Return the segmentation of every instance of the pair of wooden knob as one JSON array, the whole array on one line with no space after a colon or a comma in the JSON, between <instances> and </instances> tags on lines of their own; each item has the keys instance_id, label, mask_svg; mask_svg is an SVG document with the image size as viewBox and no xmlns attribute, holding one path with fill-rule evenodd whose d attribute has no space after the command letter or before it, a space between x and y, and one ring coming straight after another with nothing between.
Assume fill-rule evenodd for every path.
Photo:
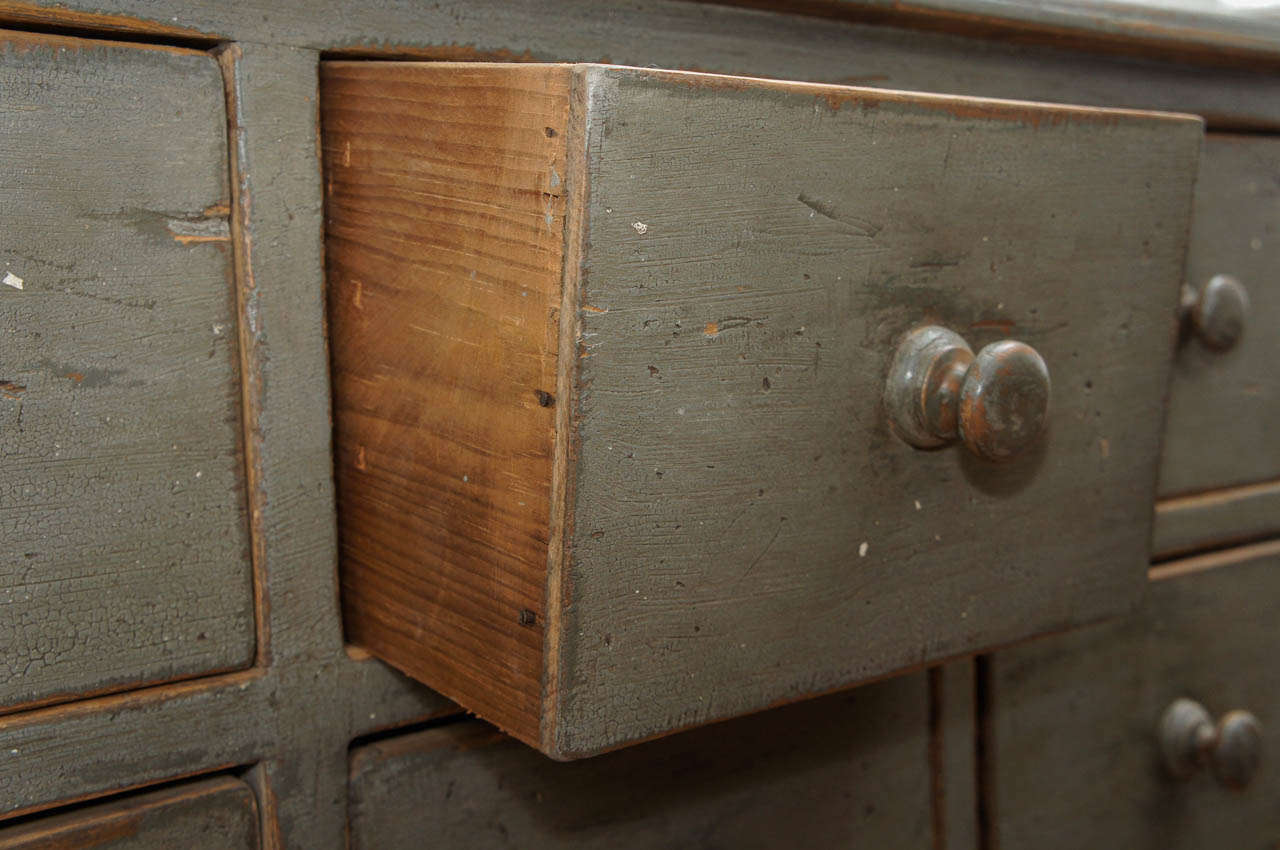
<instances>
[{"instance_id":1,"label":"pair of wooden knob","mask_svg":"<svg viewBox=\"0 0 1280 850\"><path fill-rule=\"evenodd\" d=\"M912 331L899 346L891 366L883 398L896 433L916 448L935 448L959 441L981 458L1003 462L1023 452L1037 440L1044 427L1049 402L1050 380L1046 363L1032 347L1016 340L1004 340L985 346L976 355L960 335L940 326L926 326Z\"/></svg>"},{"instance_id":2,"label":"pair of wooden knob","mask_svg":"<svg viewBox=\"0 0 1280 850\"><path fill-rule=\"evenodd\" d=\"M1163 760L1170 774L1176 778L1186 779L1208 767L1222 785L1234 789L1245 788L1253 778L1261 763L1262 727L1257 718L1248 711L1238 710L1229 711L1216 721L1200 703L1187 698L1179 698L1169 705L1161 717L1158 733Z\"/></svg>"}]
</instances>

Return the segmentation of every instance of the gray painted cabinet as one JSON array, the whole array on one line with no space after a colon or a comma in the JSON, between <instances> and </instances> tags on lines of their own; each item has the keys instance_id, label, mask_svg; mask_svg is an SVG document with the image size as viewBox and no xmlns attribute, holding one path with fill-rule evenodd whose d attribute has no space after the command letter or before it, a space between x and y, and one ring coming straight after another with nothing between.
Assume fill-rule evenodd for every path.
<instances>
[{"instance_id":1,"label":"gray painted cabinet","mask_svg":"<svg viewBox=\"0 0 1280 850\"><path fill-rule=\"evenodd\" d=\"M912 91L1196 113L1208 119L1189 282L1226 270L1247 282L1255 311L1240 349L1214 360L1189 340L1174 360L1107 365L1151 382L1132 403L1162 417L1163 368L1176 369L1156 539L1161 558L1274 533L1280 500L1266 411L1271 348L1269 272L1276 134L1280 132L1280 41L1260 27L1218 29L1173 13L1160 17L1080 0L1038 5L1012 24L1007 3L965 0L912 3L698 3L681 0L367 0L22 0L0 3L0 25L18 30L0 39L0 274L0 314L0 847L99 846L338 849L350 846L819 846L974 848L1113 846L1214 849L1276 842L1274 632L1277 557L1270 545L1160 566L1145 603L1126 619L913 674L564 766L497 735L438 694L345 643L338 588L324 293L323 181L317 141L321 58L606 62ZM1133 592L1139 589L1148 521L1134 492L1080 490L1015 511L1036 484L976 494L987 514L941 531L941 546L989 547L993 581L975 604L988 611L1037 562L1019 558L1022 545L1058 546L1063 560L1102 533L1133 544ZM1206 773L1177 784L1160 772L1154 728L1167 701L1185 694L1219 714L1247 707L1264 723L1264 765L1249 790L1227 793ZM696 209L710 201L651 185L645 215L615 222L635 256L601 254L619 274L649 273L672 243L661 223L703 226ZM1074 445L1094 451L1090 476L1160 425L1135 414L1122 441L1088 403L1108 391L1102 367L1065 384ZM1004 328L972 325L1012 309L973 266L927 265L915 291L947 292L947 275L980 283L953 287L938 308L979 346ZM746 355L804 343L708 317L687 335L686 366L753 333ZM782 249L802 224L829 228L828 249L852 238L790 188L761 202L814 221L782 221L769 235ZM869 549L852 563L892 574L874 558L913 547L906 524L863 536L859 517L834 530ZM974 470L951 451L928 455L918 484L960 488ZM924 497L874 484L909 523L951 521ZM1055 350L1076 328L1043 311L1012 328ZM1088 312L1080 290L1102 284L1082 275L1046 296L1075 316ZM940 601L964 577L943 561L924 591ZM797 393L801 363L788 361L768 393ZM830 254L809 259L833 271L884 259L866 251L843 265ZM907 591L886 612L929 622ZM773 533L767 523L737 541L752 557ZM672 289L671 317L711 289ZM1119 292L1109 292L1103 323L1123 331ZM1148 468L1147 496L1156 480L1155 457L1124 454L1123 465ZM934 229L980 236L980 222L956 218ZM1129 507L1089 524L1096 497ZM885 430L877 449L916 459ZM643 127L615 127L620 142L641 140ZM683 683L653 676L651 691L677 691ZM816 176L807 193L853 178ZM942 10L918 29L918 6ZM867 479L902 472L866 464ZM752 127L736 148L749 158ZM1032 216L1051 209L1021 198Z\"/></svg>"},{"instance_id":2,"label":"gray painted cabinet","mask_svg":"<svg viewBox=\"0 0 1280 850\"><path fill-rule=\"evenodd\" d=\"M255 646L238 370L238 319L231 264L226 116L221 72L214 58L196 51L108 44L11 32L0 37L0 446L5 461L0 476L0 710L246 666Z\"/></svg>"}]
</instances>

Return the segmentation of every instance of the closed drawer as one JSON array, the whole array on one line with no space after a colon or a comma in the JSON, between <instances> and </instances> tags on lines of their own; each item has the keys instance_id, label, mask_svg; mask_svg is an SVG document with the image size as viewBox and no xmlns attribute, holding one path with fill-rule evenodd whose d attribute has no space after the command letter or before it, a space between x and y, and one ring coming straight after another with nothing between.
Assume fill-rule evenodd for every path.
<instances>
[{"instance_id":1,"label":"closed drawer","mask_svg":"<svg viewBox=\"0 0 1280 850\"><path fill-rule=\"evenodd\" d=\"M1164 389L1172 347L1201 124L1184 116L1086 110L598 66L525 66L331 62L322 71L327 230L344 608L349 637L510 732L559 758L577 756L885 675L937 659L1129 610L1144 588ZM973 450L922 451L919 417L936 416L940 444L962 431ZM923 326L939 327L925 346L937 359L902 355ZM960 360L960 336L975 350L1006 336L1025 341ZM927 405L916 382L945 372ZM1000 464L978 457L1016 447L1024 451Z\"/></svg>"},{"instance_id":2,"label":"closed drawer","mask_svg":"<svg viewBox=\"0 0 1280 850\"><path fill-rule=\"evenodd\" d=\"M215 59L204 53L11 33L0 35L0 133L6 201L0 207L0 481L0 525L5 551L0 580L0 710L247 665L255 648L237 368L237 325L228 230L227 128L221 75Z\"/></svg>"},{"instance_id":3,"label":"closed drawer","mask_svg":"<svg viewBox=\"0 0 1280 850\"><path fill-rule=\"evenodd\" d=\"M349 789L350 845L353 850L409 850L421 847L426 835L434 846L454 848L643 848L689 846L750 848L867 846L925 850L935 846L930 831L930 786L927 682L921 674L781 709L571 765L553 762L480 722L468 721L353 748Z\"/></svg>"},{"instance_id":4,"label":"closed drawer","mask_svg":"<svg viewBox=\"0 0 1280 850\"><path fill-rule=\"evenodd\" d=\"M32 819L19 826L0 828L0 850L55 850L59 848L129 848L133 850L166 850L179 847L191 850L256 850L260 847L257 806L251 789L243 782L228 776L185 784L153 793L131 795L109 803L89 806L72 812Z\"/></svg>"},{"instance_id":5,"label":"closed drawer","mask_svg":"<svg viewBox=\"0 0 1280 850\"><path fill-rule=\"evenodd\" d=\"M1217 277L1232 277L1247 295L1243 308L1228 292L1187 318L1173 371L1159 493L1167 502L1161 506L1156 539L1157 553L1167 554L1258 537L1280 529L1280 430L1271 426L1280 416L1280 387L1275 378L1275 364L1280 361L1280 288L1275 285L1275 270L1280 264L1280 137L1211 133L1206 135L1197 189L1188 260L1188 303L1193 305ZM1223 332L1236 314L1242 319L1239 336Z\"/></svg>"},{"instance_id":6,"label":"closed drawer","mask_svg":"<svg viewBox=\"0 0 1280 850\"><path fill-rule=\"evenodd\" d=\"M1280 718L1280 679L1274 662L1280 643L1274 625L1275 602L1280 594L1280 546L1266 543L1225 556L1214 555L1160 567L1139 616L995 654L991 663L991 790L1001 848L1158 847L1165 848L1272 847L1280 840L1280 814L1275 803L1280 790L1280 751L1275 730ZM1178 779L1164 761L1160 727L1166 711L1181 698L1200 704L1212 722L1223 722L1235 731L1235 742L1208 748L1203 766ZM1239 770L1251 747L1240 738L1239 711L1249 711L1262 725L1261 745L1251 748L1261 767L1244 788L1228 787L1243 778Z\"/></svg>"}]
</instances>

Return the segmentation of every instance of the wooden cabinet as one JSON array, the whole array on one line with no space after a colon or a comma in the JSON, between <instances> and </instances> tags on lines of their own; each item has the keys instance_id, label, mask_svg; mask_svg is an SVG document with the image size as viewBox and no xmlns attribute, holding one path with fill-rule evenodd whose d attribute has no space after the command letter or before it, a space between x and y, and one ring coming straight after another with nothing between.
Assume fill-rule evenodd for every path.
<instances>
[{"instance_id":1,"label":"wooden cabinet","mask_svg":"<svg viewBox=\"0 0 1280 850\"><path fill-rule=\"evenodd\" d=\"M351 850L411 850L430 835L432 843L453 848L644 848L678 846L773 848L783 846L932 848L928 722L928 693L924 675L915 675L745 718L573 764L555 763L484 724L470 720L388 739L352 750L350 792Z\"/></svg>"},{"instance_id":2,"label":"wooden cabinet","mask_svg":"<svg viewBox=\"0 0 1280 850\"><path fill-rule=\"evenodd\" d=\"M260 847L257 806L251 789L242 781L229 777L219 777L184 784L157 791L127 796L111 802L87 806L67 813L35 818L21 825L0 829L0 850L56 850L93 847L102 850L169 850L180 847L189 850L256 850Z\"/></svg>"},{"instance_id":3,"label":"wooden cabinet","mask_svg":"<svg viewBox=\"0 0 1280 850\"><path fill-rule=\"evenodd\" d=\"M884 675L950 656L1128 611L1143 592L1165 381L1171 355L1201 123L1185 116L1033 105L603 66L333 62L323 68L322 105L343 601L349 638L552 756L572 758ZM1052 377L1046 431L1027 451L1003 463L907 445L885 383L925 373L891 364L908 331L932 324L956 333L973 347L1014 336L1037 350ZM1023 415L987 398L990 419L1011 428Z\"/></svg>"},{"instance_id":4,"label":"wooden cabinet","mask_svg":"<svg viewBox=\"0 0 1280 850\"><path fill-rule=\"evenodd\" d=\"M1280 641L1275 628L1275 606L1280 590L1280 545L1271 543L1162 566L1154 574L1146 605L1131 618L996 653L990 662L988 762L994 774L988 784L999 847L1007 849L1099 846L1185 848L1273 846L1280 838L1280 815L1275 804L1280 785L1280 681L1274 661ZM1159 730L1163 713L1179 698L1193 699L1217 719L1234 710L1252 712L1262 724L1261 768L1244 789L1225 788L1208 765L1185 779L1174 778L1163 762Z\"/></svg>"},{"instance_id":5,"label":"wooden cabinet","mask_svg":"<svg viewBox=\"0 0 1280 850\"><path fill-rule=\"evenodd\" d=\"M249 665L255 646L240 395L236 296L231 274L227 124L221 71L213 57L194 51L4 32L0 37L0 167L6 196L0 207L0 485L0 532L5 540L0 592L0 711Z\"/></svg>"},{"instance_id":6,"label":"wooden cabinet","mask_svg":"<svg viewBox=\"0 0 1280 850\"><path fill-rule=\"evenodd\" d=\"M1280 131L1280 31L1271 12L1057 0L1052 5L930 0L910 4L537 0L444 2L26 0L1 7L0 64L0 664L0 846L295 847L499 846L1216 847L1273 843L1274 706L1266 613L1277 557L1264 544L1280 515L1266 371L1275 132ZM1245 791L1226 791L1208 767L1175 781L1161 768L1157 726L1179 698L1195 699L1213 722L1251 711L1262 726L1262 764ZM958 445L922 451L901 437L1005 449L962 425L958 401L1002 337L1028 344L1013 357L1048 406L1029 406L1027 451L997 466ZM1235 275L1251 299L1240 342L1220 355L1178 329L1179 285ZM485 697L461 706L380 659L432 665L450 694ZM563 764L498 733L505 727L564 757L657 735L659 739ZM896 355L919 328L932 327L918 374ZM906 370L955 397L885 391ZM1158 578L1144 594L1153 498ZM1196 121L1093 107L1194 113ZM343 525L336 521L332 413ZM426 424L434 442L401 439Z\"/></svg>"}]
</instances>

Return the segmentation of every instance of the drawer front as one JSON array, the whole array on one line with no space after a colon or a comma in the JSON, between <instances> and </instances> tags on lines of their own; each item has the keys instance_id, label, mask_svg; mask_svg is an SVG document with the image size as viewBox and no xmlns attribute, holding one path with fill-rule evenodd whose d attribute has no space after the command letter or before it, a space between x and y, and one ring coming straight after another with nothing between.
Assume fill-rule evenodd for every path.
<instances>
[{"instance_id":1,"label":"drawer front","mask_svg":"<svg viewBox=\"0 0 1280 850\"><path fill-rule=\"evenodd\" d=\"M1275 733L1280 717L1280 680L1274 660L1280 644L1274 625L1275 602L1280 596L1280 546L1268 544L1243 550L1237 561L1214 566L1223 556L1209 556L1160 568L1167 577L1154 581L1140 616L994 654L991 674L993 797L1000 848L1158 847L1163 848L1272 847L1280 840L1280 744ZM1167 708L1181 697L1196 701L1216 720L1238 710L1251 712L1261 722L1261 767L1246 787L1235 791L1214 773L1222 770L1223 752L1185 779L1176 779L1163 763L1158 727Z\"/></svg>"},{"instance_id":2,"label":"drawer front","mask_svg":"<svg viewBox=\"0 0 1280 850\"><path fill-rule=\"evenodd\" d=\"M559 756L580 755L884 675L930 661L1129 610L1144 588L1165 382L1173 343L1201 124L1190 118L944 98L596 66L333 65L324 73L329 256L346 619L352 638L512 732ZM1052 389L1026 348L989 348L975 360L1022 401L1049 390L1047 429L1018 456L998 464L960 447L930 452L908 445L899 404L920 403L911 361L894 356L921 325L945 327L977 350L1006 336L1028 343L1048 365ZM975 450L988 451L1039 413L991 402L989 422L961 405L960 429Z\"/></svg>"},{"instance_id":3,"label":"drawer front","mask_svg":"<svg viewBox=\"0 0 1280 850\"><path fill-rule=\"evenodd\" d=\"M6 549L0 576L0 705L8 708L244 665L252 658L254 639L237 368L237 327L228 230L227 128L221 74L213 57L192 51L132 47L22 34L0 36L0 89L5 100L0 135L7 200L0 208L0 445L6 462L0 476L0 522Z\"/></svg>"},{"instance_id":4,"label":"drawer front","mask_svg":"<svg viewBox=\"0 0 1280 850\"><path fill-rule=\"evenodd\" d=\"M1280 417L1280 389L1273 374L1280 357L1280 288L1275 283L1275 270L1280 264L1280 136L1207 134L1197 189L1188 267L1190 295L1199 296L1217 275L1235 277L1246 293L1242 332L1236 341L1207 334L1202 325L1240 308L1230 298L1206 305L1204 312L1189 317L1174 365L1159 491L1163 498L1280 480L1280 433L1270 425ZM1258 535L1280 527L1273 509L1270 521L1252 521L1236 529L1231 516L1223 516L1216 537L1213 523L1189 533L1170 533L1170 545L1187 547L1245 535ZM1189 504L1171 509L1186 515L1198 508L1212 509L1212 504ZM1170 525L1185 525L1190 521L1179 515ZM1255 491L1253 499L1268 495Z\"/></svg>"},{"instance_id":5,"label":"drawer front","mask_svg":"<svg viewBox=\"0 0 1280 850\"><path fill-rule=\"evenodd\" d=\"M253 793L245 783L233 778L218 778L195 782L152 793L132 795L110 803L90 806L68 813L33 819L19 826L0 829L0 850L56 850L60 848L81 848L145 850L168 850L173 847L194 850L257 850L260 845L257 807Z\"/></svg>"},{"instance_id":6,"label":"drawer front","mask_svg":"<svg viewBox=\"0 0 1280 850\"><path fill-rule=\"evenodd\" d=\"M922 674L746 718L571 765L553 762L479 722L469 721L364 746L353 751L349 796L351 850L409 850L422 847L426 835L434 846L457 848L643 848L689 846L751 848L806 847L934 848L930 827L927 686Z\"/></svg>"}]
</instances>

